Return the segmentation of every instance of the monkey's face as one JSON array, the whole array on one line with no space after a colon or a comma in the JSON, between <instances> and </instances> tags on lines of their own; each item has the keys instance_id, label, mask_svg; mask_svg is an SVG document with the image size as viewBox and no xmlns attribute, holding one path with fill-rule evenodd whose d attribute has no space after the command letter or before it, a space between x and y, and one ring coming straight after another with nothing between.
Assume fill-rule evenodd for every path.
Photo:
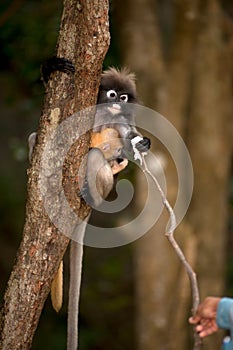
<instances>
[{"instance_id":1,"label":"monkey's face","mask_svg":"<svg viewBox=\"0 0 233 350\"><path fill-rule=\"evenodd\" d=\"M115 103L119 102L126 103L136 103L137 101L136 88L133 75L128 73L126 70L119 71L113 68L108 69L110 70L105 71L102 75L101 83L100 85L98 99L98 104L107 103Z\"/></svg>"}]
</instances>

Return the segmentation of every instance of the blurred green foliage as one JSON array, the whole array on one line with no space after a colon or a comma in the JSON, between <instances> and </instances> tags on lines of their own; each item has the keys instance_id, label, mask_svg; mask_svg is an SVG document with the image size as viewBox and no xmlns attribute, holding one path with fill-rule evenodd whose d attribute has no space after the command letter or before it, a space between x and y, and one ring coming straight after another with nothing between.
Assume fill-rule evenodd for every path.
<instances>
[{"instance_id":1,"label":"blurred green foliage","mask_svg":"<svg viewBox=\"0 0 233 350\"><path fill-rule=\"evenodd\" d=\"M58 1L49 2L44 0L40 1L18 1L18 7L6 20L2 25L0 33L1 47L1 67L8 69L17 74L17 78L27 88L34 85L40 78L39 68L42 61L53 54L59 27L62 7L62 3ZM1 1L0 9L1 13L7 12L12 5L12 1Z\"/></svg>"}]
</instances>

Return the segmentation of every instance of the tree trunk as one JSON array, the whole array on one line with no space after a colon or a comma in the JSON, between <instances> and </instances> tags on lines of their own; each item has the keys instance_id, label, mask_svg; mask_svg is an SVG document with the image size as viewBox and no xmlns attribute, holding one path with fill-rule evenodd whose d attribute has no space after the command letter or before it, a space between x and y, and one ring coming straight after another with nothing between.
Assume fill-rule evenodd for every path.
<instances>
[{"instance_id":1,"label":"tree trunk","mask_svg":"<svg viewBox=\"0 0 233 350\"><path fill-rule=\"evenodd\" d=\"M95 104L96 100L103 60L109 45L108 18L108 2L100 0L72 1L65 1L57 49L57 55L72 60L75 64L76 69L75 80L75 89L72 77L62 73L55 73L47 86L47 92L38 132L37 142L33 154L32 164L28 171L28 198L26 208L26 216L23 237L17 256L17 260L10 277L4 299L4 303L1 312L1 332L0 349L29 349L35 332L44 303L50 290L50 286L65 251L69 242L69 238L61 233L51 221L47 213L39 184L41 172L47 169L41 169L43 156L48 157L54 164L54 171L65 169L63 178L64 190L70 205L78 214L77 218L69 217L70 211L65 212L66 208L60 196L63 190L62 183L52 191L52 204L56 213L61 213L67 225L67 232L72 231L80 221L88 215L90 209L73 193L77 193L77 169L83 156L87 153L89 145L88 135L81 137L69 151L64 165L55 163L57 154L64 146L71 130L62 138L58 149L54 149L54 154L44 155L45 147L49 137L62 121L75 112ZM80 132L86 125L91 126L92 120L80 120L80 128L76 129ZM52 182L49 190L51 191L54 173L47 174L48 180Z\"/></svg>"}]
</instances>

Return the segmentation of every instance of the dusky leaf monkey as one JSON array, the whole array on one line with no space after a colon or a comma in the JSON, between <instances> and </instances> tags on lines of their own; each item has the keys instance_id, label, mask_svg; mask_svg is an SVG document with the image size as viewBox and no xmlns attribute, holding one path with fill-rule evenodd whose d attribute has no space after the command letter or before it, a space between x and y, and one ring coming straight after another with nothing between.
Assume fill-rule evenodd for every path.
<instances>
[{"instance_id":1,"label":"dusky leaf monkey","mask_svg":"<svg viewBox=\"0 0 233 350\"><path fill-rule=\"evenodd\" d=\"M137 130L134 124L134 114L132 108L127 108L129 103L138 103L134 73L129 73L127 69L119 70L111 68L103 72L101 79L98 95L96 112L92 132L90 148L87 159L86 177L84 185L80 192L83 198L87 200L88 204L100 205L103 200L109 195L115 184L114 177L117 174L127 166L128 162L127 158L129 154L133 155L133 141L136 140L136 149L140 152L147 152L150 147L150 139L142 136ZM77 346L77 327L78 291L80 287L80 276L77 276L74 271L80 261L77 256L77 243L72 240L70 264L70 285L68 315L68 335L67 350L76 350ZM56 71L60 71L69 74L74 74L74 67L72 63L64 58L52 57L42 66L42 76L45 83L47 83L52 73ZM62 264L60 266L51 288L52 303L56 311L59 311L62 301ZM35 134L29 137L29 143L30 149L29 154L31 158L32 150L35 141ZM89 218L79 228L84 232Z\"/></svg>"}]
</instances>

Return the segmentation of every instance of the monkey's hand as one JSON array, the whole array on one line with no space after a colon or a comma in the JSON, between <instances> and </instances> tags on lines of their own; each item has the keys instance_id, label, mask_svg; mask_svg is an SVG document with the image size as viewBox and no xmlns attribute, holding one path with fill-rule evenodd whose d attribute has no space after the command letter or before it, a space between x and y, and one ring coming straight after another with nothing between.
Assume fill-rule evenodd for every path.
<instances>
[{"instance_id":1,"label":"monkey's hand","mask_svg":"<svg viewBox=\"0 0 233 350\"><path fill-rule=\"evenodd\" d=\"M151 143L150 139L148 137L144 137L138 133L134 132L130 132L127 136L130 140L132 147L141 153L145 153L150 149Z\"/></svg>"},{"instance_id":2,"label":"monkey's hand","mask_svg":"<svg viewBox=\"0 0 233 350\"><path fill-rule=\"evenodd\" d=\"M139 160L141 165L142 163L142 154L148 152L146 151L150 148L144 146L144 140L147 139L146 144L147 144L149 140L149 145L150 147L150 140L148 138L144 138L138 135L139 136L136 136L131 139L131 143L133 150L134 160Z\"/></svg>"},{"instance_id":3,"label":"monkey's hand","mask_svg":"<svg viewBox=\"0 0 233 350\"><path fill-rule=\"evenodd\" d=\"M138 142L137 142L135 146L140 153L142 153L146 152L150 149L151 143L150 139L146 137L142 137L144 138Z\"/></svg>"},{"instance_id":4,"label":"monkey's hand","mask_svg":"<svg viewBox=\"0 0 233 350\"><path fill-rule=\"evenodd\" d=\"M42 80L43 80L45 84L47 84L50 78L50 76L53 72L58 71L68 74L74 74L75 69L74 66L71 61L68 60L64 58L56 57L58 56L53 56L44 62L41 67Z\"/></svg>"}]
</instances>

